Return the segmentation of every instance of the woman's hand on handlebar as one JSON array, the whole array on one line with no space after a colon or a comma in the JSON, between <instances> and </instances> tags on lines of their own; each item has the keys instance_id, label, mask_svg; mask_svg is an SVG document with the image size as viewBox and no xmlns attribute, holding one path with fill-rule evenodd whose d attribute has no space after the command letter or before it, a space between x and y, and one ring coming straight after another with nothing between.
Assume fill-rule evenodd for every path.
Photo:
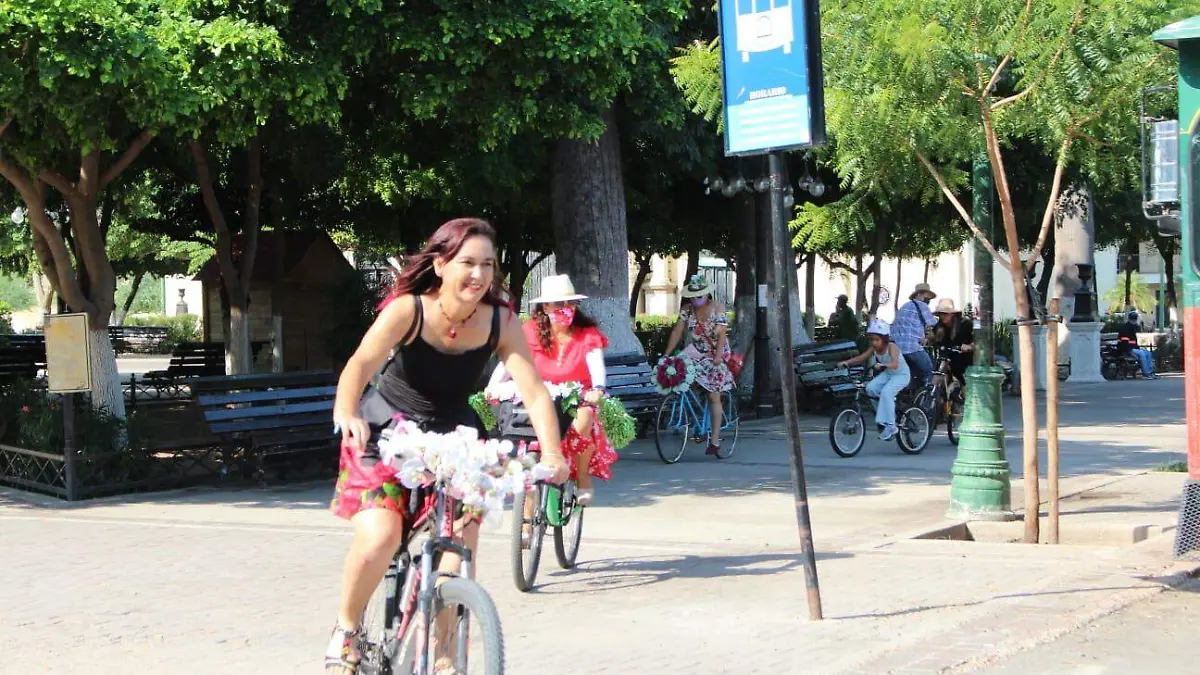
<instances>
[{"instance_id":1,"label":"woman's hand on handlebar","mask_svg":"<svg viewBox=\"0 0 1200 675\"><path fill-rule=\"evenodd\" d=\"M341 431L343 444L348 444L355 449L360 451L364 449L370 437L370 428L367 422L359 416L335 412L334 416L335 428Z\"/></svg>"},{"instance_id":2,"label":"woman's hand on handlebar","mask_svg":"<svg viewBox=\"0 0 1200 675\"><path fill-rule=\"evenodd\" d=\"M569 470L565 458L561 455L552 455L542 454L540 458L539 464L553 470L553 474L548 480L556 485L560 485L566 482L569 478Z\"/></svg>"}]
</instances>

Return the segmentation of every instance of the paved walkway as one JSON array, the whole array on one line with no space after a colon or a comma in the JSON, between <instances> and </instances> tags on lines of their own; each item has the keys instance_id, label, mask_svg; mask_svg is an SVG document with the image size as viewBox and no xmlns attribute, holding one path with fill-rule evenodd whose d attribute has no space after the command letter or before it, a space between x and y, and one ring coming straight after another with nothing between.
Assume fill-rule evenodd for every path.
<instances>
[{"instance_id":1,"label":"paved walkway","mask_svg":"<svg viewBox=\"0 0 1200 675\"><path fill-rule=\"evenodd\" d=\"M826 621L808 622L786 453L779 424L747 424L734 459L721 463L703 457L699 448L674 467L658 463L652 443L640 442L623 455L615 477L588 512L580 569L563 573L547 552L536 592L521 595L511 586L505 527L484 533L479 577L495 598L504 621L510 673L537 673L555 664L576 673L934 673L949 667L967 667L1038 643L1159 592L1172 575L1188 569L1167 555L1182 474L1145 474L1184 455L1182 379L1065 387L1062 411L1064 494L1080 493L1064 504L1063 530L1087 544L1057 547L910 539L943 523L953 448L940 436L921 457L903 456L893 443L870 442L857 459L839 459L829 450L821 418L805 419L805 449ZM7 673L75 672L314 673L332 620L347 530L324 510L330 486L321 484L258 490L190 491L69 506L0 494L0 644ZM1010 460L1020 467L1018 405L1009 398ZM1115 543L1136 524L1150 525L1151 538L1135 547Z\"/></svg>"}]
</instances>

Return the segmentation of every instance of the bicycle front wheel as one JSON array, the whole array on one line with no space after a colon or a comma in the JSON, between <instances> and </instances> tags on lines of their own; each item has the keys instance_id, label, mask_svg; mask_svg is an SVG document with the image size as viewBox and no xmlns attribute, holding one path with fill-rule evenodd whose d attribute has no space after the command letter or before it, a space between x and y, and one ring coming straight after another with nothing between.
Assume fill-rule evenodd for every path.
<instances>
[{"instance_id":1,"label":"bicycle front wheel","mask_svg":"<svg viewBox=\"0 0 1200 675\"><path fill-rule=\"evenodd\" d=\"M933 429L930 419L924 410L916 406L905 409L897 422L898 429L897 442L902 451L908 454L918 454L922 452L931 438Z\"/></svg>"},{"instance_id":2,"label":"bicycle front wheel","mask_svg":"<svg viewBox=\"0 0 1200 675\"><path fill-rule=\"evenodd\" d=\"M679 394L672 394L664 399L660 405L656 416L655 435L656 449L663 463L672 464L678 462L683 455L690 438L690 430L683 400Z\"/></svg>"},{"instance_id":3,"label":"bicycle front wheel","mask_svg":"<svg viewBox=\"0 0 1200 675\"><path fill-rule=\"evenodd\" d=\"M829 435L831 445L835 453L841 457L846 458L854 457L862 448L865 441L865 427L863 418L859 411L852 407L847 407L836 413L830 422Z\"/></svg>"},{"instance_id":4,"label":"bicycle front wheel","mask_svg":"<svg viewBox=\"0 0 1200 675\"><path fill-rule=\"evenodd\" d=\"M513 509L513 526L511 548L512 569L514 584L520 592L527 592L534 586L540 562L540 555L546 527L545 517L541 509L544 495L547 489L544 485L539 485L535 490L528 492L518 491L514 498ZM534 515L530 518L525 517L525 507L532 499ZM523 540L523 535L527 531L529 537L528 546Z\"/></svg>"},{"instance_id":5,"label":"bicycle front wheel","mask_svg":"<svg viewBox=\"0 0 1200 675\"><path fill-rule=\"evenodd\" d=\"M459 675L504 675L504 644L499 616L494 603L483 587L469 579L451 578L438 585L434 590L431 650L428 656L430 665L441 662L453 666L453 672ZM425 646L417 644L418 624L420 617L416 617L405 632L393 670L396 675L414 673L418 664L418 655Z\"/></svg>"},{"instance_id":6,"label":"bicycle front wheel","mask_svg":"<svg viewBox=\"0 0 1200 675\"><path fill-rule=\"evenodd\" d=\"M373 593L364 612L362 626L362 661L359 666L359 672L363 675L393 675L392 658L395 651L398 612L400 599L401 575L398 567L394 561L388 568L383 579Z\"/></svg>"},{"instance_id":7,"label":"bicycle front wheel","mask_svg":"<svg viewBox=\"0 0 1200 675\"><path fill-rule=\"evenodd\" d=\"M948 403L949 413L947 424L947 430L948 436L952 444L957 446L959 441L959 428L962 422L965 406L963 393L961 389L954 393Z\"/></svg>"},{"instance_id":8,"label":"bicycle front wheel","mask_svg":"<svg viewBox=\"0 0 1200 675\"><path fill-rule=\"evenodd\" d=\"M740 416L732 391L721 394L723 420L720 433L721 444L716 455L719 459L727 459L733 455L738 441L740 426Z\"/></svg>"},{"instance_id":9,"label":"bicycle front wheel","mask_svg":"<svg viewBox=\"0 0 1200 675\"><path fill-rule=\"evenodd\" d=\"M584 516L586 509L576 501L576 488L574 483L569 483L561 493L561 511L562 525L554 529L554 539L556 556L559 564L563 569L573 569L576 564L581 541Z\"/></svg>"}]
</instances>

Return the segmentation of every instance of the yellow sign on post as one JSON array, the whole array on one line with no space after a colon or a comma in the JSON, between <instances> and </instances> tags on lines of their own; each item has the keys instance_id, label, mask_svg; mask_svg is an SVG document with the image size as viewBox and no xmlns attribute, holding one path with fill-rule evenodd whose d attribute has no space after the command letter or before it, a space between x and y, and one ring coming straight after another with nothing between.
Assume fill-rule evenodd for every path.
<instances>
[{"instance_id":1,"label":"yellow sign on post","mask_svg":"<svg viewBox=\"0 0 1200 675\"><path fill-rule=\"evenodd\" d=\"M44 331L47 359L48 390L53 393L74 393L90 391L92 382L92 367L88 346L89 334L88 315L84 313L50 315L45 318Z\"/></svg>"}]
</instances>

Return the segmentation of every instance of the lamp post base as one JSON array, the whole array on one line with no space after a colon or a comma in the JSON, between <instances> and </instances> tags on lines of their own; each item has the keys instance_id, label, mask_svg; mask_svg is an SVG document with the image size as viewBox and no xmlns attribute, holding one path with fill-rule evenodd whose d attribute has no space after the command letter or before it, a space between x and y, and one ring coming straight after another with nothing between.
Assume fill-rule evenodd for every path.
<instances>
[{"instance_id":1,"label":"lamp post base","mask_svg":"<svg viewBox=\"0 0 1200 675\"><path fill-rule=\"evenodd\" d=\"M950 504L946 517L955 519L1005 521L1014 519L1011 504L1011 471L1006 456L1002 418L1001 385L1004 377L1002 368L991 366L972 366L966 370L967 385L964 417L959 430L958 454L952 468Z\"/></svg>"}]
</instances>

